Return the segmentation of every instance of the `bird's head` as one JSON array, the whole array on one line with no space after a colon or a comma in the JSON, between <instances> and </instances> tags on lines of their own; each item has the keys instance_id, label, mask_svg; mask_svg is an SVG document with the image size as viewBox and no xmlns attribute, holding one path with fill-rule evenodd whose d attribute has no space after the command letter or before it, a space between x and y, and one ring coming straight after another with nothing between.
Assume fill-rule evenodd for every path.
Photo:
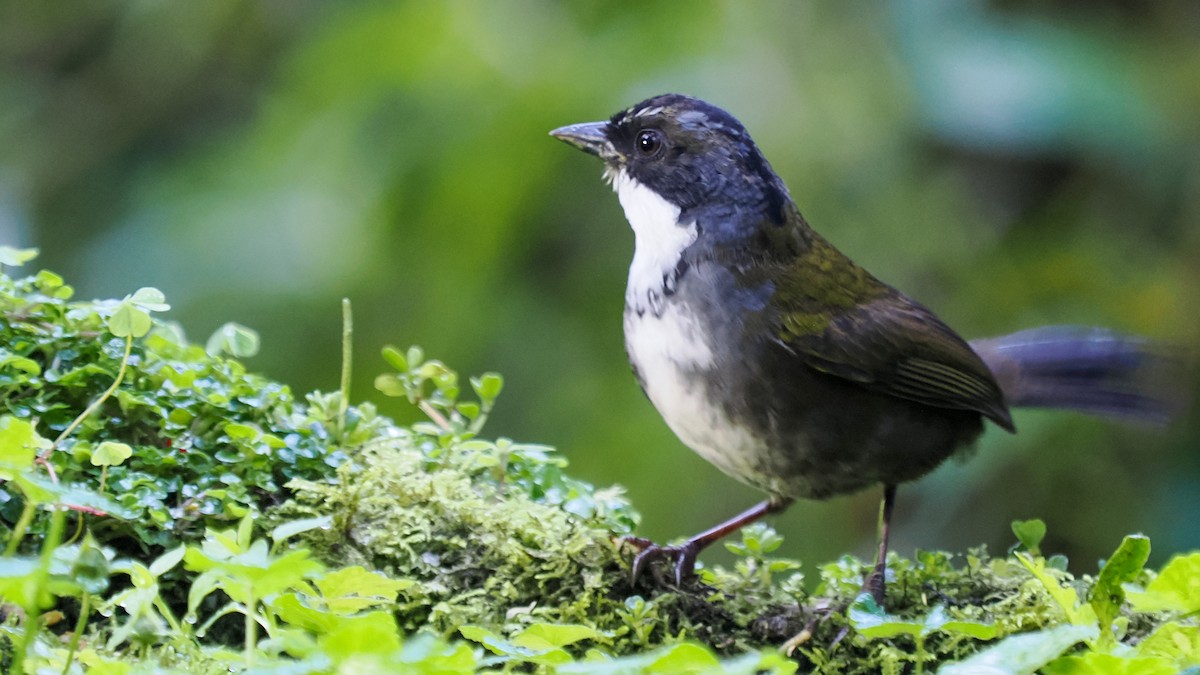
<instances>
[{"instance_id":1,"label":"bird's head","mask_svg":"<svg viewBox=\"0 0 1200 675\"><path fill-rule=\"evenodd\" d=\"M727 112L702 100L678 94L665 94L648 99L616 114L608 121L577 124L553 130L551 135L577 148L601 158L606 164L605 174L621 192L623 184L647 188L685 214L700 216L704 211L728 223L731 214L782 222L789 199L786 188L774 173L741 123Z\"/></svg>"}]
</instances>

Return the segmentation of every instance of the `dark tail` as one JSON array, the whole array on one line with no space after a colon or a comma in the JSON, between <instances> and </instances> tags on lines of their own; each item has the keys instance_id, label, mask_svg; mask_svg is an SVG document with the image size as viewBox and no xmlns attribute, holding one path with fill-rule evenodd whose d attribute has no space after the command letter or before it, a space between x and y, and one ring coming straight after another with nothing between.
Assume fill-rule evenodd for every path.
<instances>
[{"instance_id":1,"label":"dark tail","mask_svg":"<svg viewBox=\"0 0 1200 675\"><path fill-rule=\"evenodd\" d=\"M1148 339L1116 333L1105 329L1068 326L1051 326L1032 329L1001 337L972 341L971 345L996 376L1009 406L1072 409L1095 415L1165 425L1183 405L1186 399L1182 385L1184 365L1181 354Z\"/></svg>"}]
</instances>

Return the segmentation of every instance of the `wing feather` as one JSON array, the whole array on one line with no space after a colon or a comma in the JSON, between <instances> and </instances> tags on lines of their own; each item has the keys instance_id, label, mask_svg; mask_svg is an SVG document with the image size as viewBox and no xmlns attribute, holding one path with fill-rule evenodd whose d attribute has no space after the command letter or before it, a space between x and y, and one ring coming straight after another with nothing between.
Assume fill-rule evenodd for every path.
<instances>
[{"instance_id":1,"label":"wing feather","mask_svg":"<svg viewBox=\"0 0 1200 675\"><path fill-rule=\"evenodd\" d=\"M769 285L774 289L765 319L781 344L810 368L851 381L871 390L936 407L977 411L1011 432L1014 428L1006 401L993 374L967 342L923 306L867 273L808 226L794 206L788 216L793 227L764 227L762 248L756 253L741 252L722 262L740 271L747 288Z\"/></svg>"},{"instance_id":2,"label":"wing feather","mask_svg":"<svg viewBox=\"0 0 1200 675\"><path fill-rule=\"evenodd\" d=\"M966 342L928 310L890 287L866 304L840 308L827 315L820 330L799 332L785 330L790 321L784 320L783 342L790 350L814 369L853 381L875 391L937 407L978 411L1006 429L1013 430L1013 425L1003 394L989 369ZM814 321L801 322L812 327Z\"/></svg>"}]
</instances>

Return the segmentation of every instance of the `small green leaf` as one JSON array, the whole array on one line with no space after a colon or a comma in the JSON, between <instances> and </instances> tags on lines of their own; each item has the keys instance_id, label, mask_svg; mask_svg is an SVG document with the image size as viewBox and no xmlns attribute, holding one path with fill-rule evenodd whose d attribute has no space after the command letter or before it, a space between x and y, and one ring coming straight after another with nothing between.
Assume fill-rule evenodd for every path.
<instances>
[{"instance_id":1,"label":"small green leaf","mask_svg":"<svg viewBox=\"0 0 1200 675\"><path fill-rule=\"evenodd\" d=\"M1150 635L1137 645L1136 651L1139 656L1159 656L1168 658L1178 663L1193 666L1200 665L1200 626L1185 625L1175 621L1170 621L1161 625Z\"/></svg>"},{"instance_id":2,"label":"small green leaf","mask_svg":"<svg viewBox=\"0 0 1200 675\"><path fill-rule=\"evenodd\" d=\"M995 639L999 633L998 627L993 624L978 622L956 620L952 620L942 624L939 628L940 631L948 634L956 634L965 635L978 640L986 641Z\"/></svg>"},{"instance_id":3,"label":"small green leaf","mask_svg":"<svg viewBox=\"0 0 1200 675\"><path fill-rule=\"evenodd\" d=\"M388 654L400 648L400 636L393 615L389 612L372 612L361 616L344 617L327 633L321 636L318 641L321 649L336 660L360 659L365 654Z\"/></svg>"},{"instance_id":4,"label":"small green leaf","mask_svg":"<svg viewBox=\"0 0 1200 675\"><path fill-rule=\"evenodd\" d=\"M485 406L490 406L496 399L499 395L503 387L503 377L496 373L487 373L477 378L471 378L470 382L477 396L484 402Z\"/></svg>"},{"instance_id":5,"label":"small green leaf","mask_svg":"<svg viewBox=\"0 0 1200 675\"><path fill-rule=\"evenodd\" d=\"M315 529L326 529L332 524L332 515L324 515L311 518L288 521L274 528L271 533L271 539L277 545L283 541L297 534Z\"/></svg>"},{"instance_id":6,"label":"small green leaf","mask_svg":"<svg viewBox=\"0 0 1200 675\"><path fill-rule=\"evenodd\" d=\"M919 620L904 619L887 614L868 593L861 593L849 609L848 618L858 633L870 639L894 637L898 635L907 635L925 637L937 632L965 635L980 640L993 640L999 631L994 625L977 622L953 619L948 616L944 605L937 605L923 618Z\"/></svg>"},{"instance_id":7,"label":"small green leaf","mask_svg":"<svg viewBox=\"0 0 1200 675\"><path fill-rule=\"evenodd\" d=\"M456 384L457 375L441 362L437 360L431 360L421 364L416 370L419 376L426 379L434 380L437 387L452 387Z\"/></svg>"},{"instance_id":8,"label":"small green leaf","mask_svg":"<svg viewBox=\"0 0 1200 675\"><path fill-rule=\"evenodd\" d=\"M389 373L385 373L376 377L374 383L375 388L386 396L397 397L407 397L408 391L403 380L399 376Z\"/></svg>"},{"instance_id":9,"label":"small green leaf","mask_svg":"<svg viewBox=\"0 0 1200 675\"><path fill-rule=\"evenodd\" d=\"M156 288L150 287L142 287L129 296L128 300L148 312L161 312L169 310L170 306L165 301L165 297L162 292Z\"/></svg>"},{"instance_id":10,"label":"small green leaf","mask_svg":"<svg viewBox=\"0 0 1200 675\"><path fill-rule=\"evenodd\" d=\"M1149 539L1143 535L1131 535L1125 537L1118 549L1106 562L1093 586L1089 600L1099 620L1103 635L1112 635L1108 629L1119 613L1120 608L1126 598L1121 584L1133 581L1143 569L1151 550Z\"/></svg>"},{"instance_id":11,"label":"small green leaf","mask_svg":"<svg viewBox=\"0 0 1200 675\"><path fill-rule=\"evenodd\" d=\"M394 579L357 565L326 573L314 581L329 610L336 614L351 614L373 606L390 604L395 601L399 593L416 585L415 581L408 579Z\"/></svg>"},{"instance_id":12,"label":"small green leaf","mask_svg":"<svg viewBox=\"0 0 1200 675\"><path fill-rule=\"evenodd\" d=\"M1046 675L1177 675L1180 669L1170 660L1160 657L1142 657L1093 652L1088 652L1081 655L1074 655L1062 657L1046 665L1040 672Z\"/></svg>"},{"instance_id":13,"label":"small green leaf","mask_svg":"<svg viewBox=\"0 0 1200 675\"><path fill-rule=\"evenodd\" d=\"M1027 520L1014 520L1011 524L1012 531L1024 549L1034 555L1040 554L1039 547L1045 536L1047 529L1045 523L1039 518Z\"/></svg>"},{"instance_id":14,"label":"small green leaf","mask_svg":"<svg viewBox=\"0 0 1200 675\"><path fill-rule=\"evenodd\" d=\"M39 253L39 249L35 248L31 248L21 249L9 246L0 246L0 265L11 266L20 266L36 257Z\"/></svg>"},{"instance_id":15,"label":"small green leaf","mask_svg":"<svg viewBox=\"0 0 1200 675\"><path fill-rule=\"evenodd\" d=\"M125 301L118 304L112 315L107 322L107 326L110 332L117 337L141 337L148 333L153 324L148 313L129 302Z\"/></svg>"},{"instance_id":16,"label":"small green leaf","mask_svg":"<svg viewBox=\"0 0 1200 675\"><path fill-rule=\"evenodd\" d=\"M314 607L310 607L297 593L285 593L271 600L271 608L282 621L292 626L316 633L326 633L336 627L341 619L339 615L330 613Z\"/></svg>"},{"instance_id":17,"label":"small green leaf","mask_svg":"<svg viewBox=\"0 0 1200 675\"><path fill-rule=\"evenodd\" d=\"M6 349L0 347L0 368L10 368L19 371L29 375L37 375L41 374L41 368L39 364L32 359L12 353Z\"/></svg>"},{"instance_id":18,"label":"small green leaf","mask_svg":"<svg viewBox=\"0 0 1200 675\"><path fill-rule=\"evenodd\" d=\"M564 624L536 623L529 626L513 637L512 642L515 645L541 651L557 648L561 648L583 640L595 640L608 642L607 636L593 628L578 624Z\"/></svg>"},{"instance_id":19,"label":"small green leaf","mask_svg":"<svg viewBox=\"0 0 1200 675\"><path fill-rule=\"evenodd\" d=\"M16 481L27 498L36 503L53 503L78 510L102 513L110 517L126 520L137 517L140 513L110 498L83 487L73 487L54 482L48 478L28 473L16 476Z\"/></svg>"},{"instance_id":20,"label":"small green leaf","mask_svg":"<svg viewBox=\"0 0 1200 675\"><path fill-rule=\"evenodd\" d=\"M44 292L49 293L62 287L64 283L64 278L60 275L48 270L40 270L34 277L35 283L39 289Z\"/></svg>"},{"instance_id":21,"label":"small green leaf","mask_svg":"<svg viewBox=\"0 0 1200 675\"><path fill-rule=\"evenodd\" d=\"M133 454L132 448L128 444L112 441L103 441L92 452L90 459L90 463L94 466L119 466Z\"/></svg>"},{"instance_id":22,"label":"small green leaf","mask_svg":"<svg viewBox=\"0 0 1200 675\"><path fill-rule=\"evenodd\" d=\"M499 636L490 630L480 626L472 625L459 626L459 633L465 638L472 641L482 643L486 639L493 639L500 640Z\"/></svg>"},{"instance_id":23,"label":"small green leaf","mask_svg":"<svg viewBox=\"0 0 1200 675\"><path fill-rule=\"evenodd\" d=\"M922 621L924 627L922 634L926 636L936 632L965 635L980 640L991 640L997 636L998 630L995 625L986 623L953 619L946 614L945 606L939 604L934 607Z\"/></svg>"},{"instance_id":24,"label":"small green leaf","mask_svg":"<svg viewBox=\"0 0 1200 675\"><path fill-rule=\"evenodd\" d=\"M532 649L519 647L510 643L492 631L481 626L469 625L459 627L459 633L466 639L479 643L494 654L501 656L514 656L525 658L534 656L536 652Z\"/></svg>"},{"instance_id":25,"label":"small green leaf","mask_svg":"<svg viewBox=\"0 0 1200 675\"><path fill-rule=\"evenodd\" d=\"M237 358L248 358L257 354L260 347L260 337L257 331L243 325L233 322L228 322L219 328L211 335L206 343L206 353L213 356L225 353Z\"/></svg>"},{"instance_id":26,"label":"small green leaf","mask_svg":"<svg viewBox=\"0 0 1200 675\"><path fill-rule=\"evenodd\" d=\"M241 550L245 551L251 548L253 533L253 521L252 514L248 513L239 521L237 532L237 543Z\"/></svg>"},{"instance_id":27,"label":"small green leaf","mask_svg":"<svg viewBox=\"0 0 1200 675\"><path fill-rule=\"evenodd\" d=\"M84 671L90 675L128 675L135 668L131 663L114 659L110 659L99 654L93 649L84 649L79 654L79 660L85 667Z\"/></svg>"},{"instance_id":28,"label":"small green leaf","mask_svg":"<svg viewBox=\"0 0 1200 675\"><path fill-rule=\"evenodd\" d=\"M560 648L537 649L521 646L505 640L493 632L480 626L469 625L460 627L459 632L467 639L477 642L497 656L502 657L501 661L513 661L552 666L568 663L572 660L570 654Z\"/></svg>"},{"instance_id":29,"label":"small green leaf","mask_svg":"<svg viewBox=\"0 0 1200 675\"><path fill-rule=\"evenodd\" d=\"M409 369L407 360L403 354L396 348L390 345L384 347L381 352L384 360L398 371L402 373L407 373Z\"/></svg>"},{"instance_id":30,"label":"small green leaf","mask_svg":"<svg viewBox=\"0 0 1200 675\"><path fill-rule=\"evenodd\" d=\"M8 415L0 417L0 479L12 480L17 472L28 469L38 451L51 447L50 441L40 436L30 422Z\"/></svg>"},{"instance_id":31,"label":"small green leaf","mask_svg":"<svg viewBox=\"0 0 1200 675\"><path fill-rule=\"evenodd\" d=\"M859 634L872 639L893 637L899 635L922 635L926 625L922 622L901 619L888 614L883 610L869 593L860 593L848 611L848 617L851 624Z\"/></svg>"},{"instance_id":32,"label":"small green leaf","mask_svg":"<svg viewBox=\"0 0 1200 675\"><path fill-rule=\"evenodd\" d=\"M720 661L708 648L694 643L685 642L676 644L666 648L663 654L656 659L646 668L646 672L655 673L692 673L705 672L720 666Z\"/></svg>"},{"instance_id":33,"label":"small green leaf","mask_svg":"<svg viewBox=\"0 0 1200 675\"><path fill-rule=\"evenodd\" d=\"M4 557L0 559L0 597L4 598L6 603L26 606L43 600L40 604L49 604L49 598L44 591L38 594L35 578L39 571L41 563L37 558Z\"/></svg>"},{"instance_id":34,"label":"small green leaf","mask_svg":"<svg viewBox=\"0 0 1200 675\"><path fill-rule=\"evenodd\" d=\"M424 352L420 347L414 345L408 349L405 359L408 366L408 370L415 370L424 362Z\"/></svg>"},{"instance_id":35,"label":"small green leaf","mask_svg":"<svg viewBox=\"0 0 1200 675\"><path fill-rule=\"evenodd\" d=\"M76 582L87 592L96 595L105 593L109 588L111 573L109 562L89 532L78 549L78 555L71 566L70 577ZM61 547L56 553L65 550Z\"/></svg>"},{"instance_id":36,"label":"small green leaf","mask_svg":"<svg viewBox=\"0 0 1200 675\"><path fill-rule=\"evenodd\" d=\"M945 665L938 670L938 675L1030 675L1058 657L1079 642L1093 640L1098 636L1099 628L1095 625L1086 626L1082 625L1062 624L1036 632L1012 635L960 662Z\"/></svg>"},{"instance_id":37,"label":"small green leaf","mask_svg":"<svg viewBox=\"0 0 1200 675\"><path fill-rule=\"evenodd\" d=\"M186 551L186 545L180 545L180 546L161 555L151 563L148 569L151 575L155 577L159 577L175 567L183 558Z\"/></svg>"},{"instance_id":38,"label":"small green leaf","mask_svg":"<svg viewBox=\"0 0 1200 675\"><path fill-rule=\"evenodd\" d=\"M1045 560L1039 557L1035 558L1027 553L1019 552L1014 555L1041 584L1064 613L1069 623L1084 626L1097 624L1097 618L1095 612L1090 605L1081 605L1077 593L1073 588L1063 585L1060 581L1047 571Z\"/></svg>"},{"instance_id":39,"label":"small green leaf","mask_svg":"<svg viewBox=\"0 0 1200 675\"><path fill-rule=\"evenodd\" d=\"M224 432L230 439L237 440L255 440L261 435L261 431L255 427L239 423L229 423L224 426Z\"/></svg>"},{"instance_id":40,"label":"small green leaf","mask_svg":"<svg viewBox=\"0 0 1200 675\"><path fill-rule=\"evenodd\" d=\"M272 434L266 433L262 433L260 440L270 448L277 449L287 447L287 443L282 439Z\"/></svg>"},{"instance_id":41,"label":"small green leaf","mask_svg":"<svg viewBox=\"0 0 1200 675\"><path fill-rule=\"evenodd\" d=\"M188 592L188 614L194 616L201 603L207 597L219 588L221 581L219 570L209 569L193 579ZM188 547L185 554L185 560L190 570L194 569L203 564L201 555L198 549L192 547Z\"/></svg>"},{"instance_id":42,"label":"small green leaf","mask_svg":"<svg viewBox=\"0 0 1200 675\"><path fill-rule=\"evenodd\" d=\"M1165 611L1189 614L1200 611L1200 552L1174 556L1144 590L1131 586L1125 586L1126 596L1136 610L1143 612Z\"/></svg>"}]
</instances>

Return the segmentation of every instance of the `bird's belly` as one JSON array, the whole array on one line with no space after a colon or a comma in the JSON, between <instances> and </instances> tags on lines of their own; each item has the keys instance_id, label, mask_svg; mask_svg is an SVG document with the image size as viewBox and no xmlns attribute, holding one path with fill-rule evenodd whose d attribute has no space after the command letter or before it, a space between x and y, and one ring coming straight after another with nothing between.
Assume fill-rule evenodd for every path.
<instances>
[{"instance_id":1,"label":"bird's belly","mask_svg":"<svg viewBox=\"0 0 1200 675\"><path fill-rule=\"evenodd\" d=\"M674 433L692 450L730 476L774 495L798 498L821 498L852 492L883 482L896 483L914 479L928 472L956 449L973 439L981 429L978 412L935 409L875 393L842 379L810 371L784 350L772 351L745 343L719 345L724 325L703 324L684 302L667 302L641 310L626 309L625 323L626 349L643 390Z\"/></svg>"},{"instance_id":2,"label":"bird's belly","mask_svg":"<svg viewBox=\"0 0 1200 675\"><path fill-rule=\"evenodd\" d=\"M720 365L708 340L708 332L682 304L668 304L658 313L627 310L625 318L625 332L627 353L643 390L673 432L691 449L725 473L739 480L772 493L784 494L793 491L779 489L777 476L770 469L769 457L771 449L765 439L731 417L727 407L715 400L710 381ZM722 392L728 396L737 392Z\"/></svg>"}]
</instances>

